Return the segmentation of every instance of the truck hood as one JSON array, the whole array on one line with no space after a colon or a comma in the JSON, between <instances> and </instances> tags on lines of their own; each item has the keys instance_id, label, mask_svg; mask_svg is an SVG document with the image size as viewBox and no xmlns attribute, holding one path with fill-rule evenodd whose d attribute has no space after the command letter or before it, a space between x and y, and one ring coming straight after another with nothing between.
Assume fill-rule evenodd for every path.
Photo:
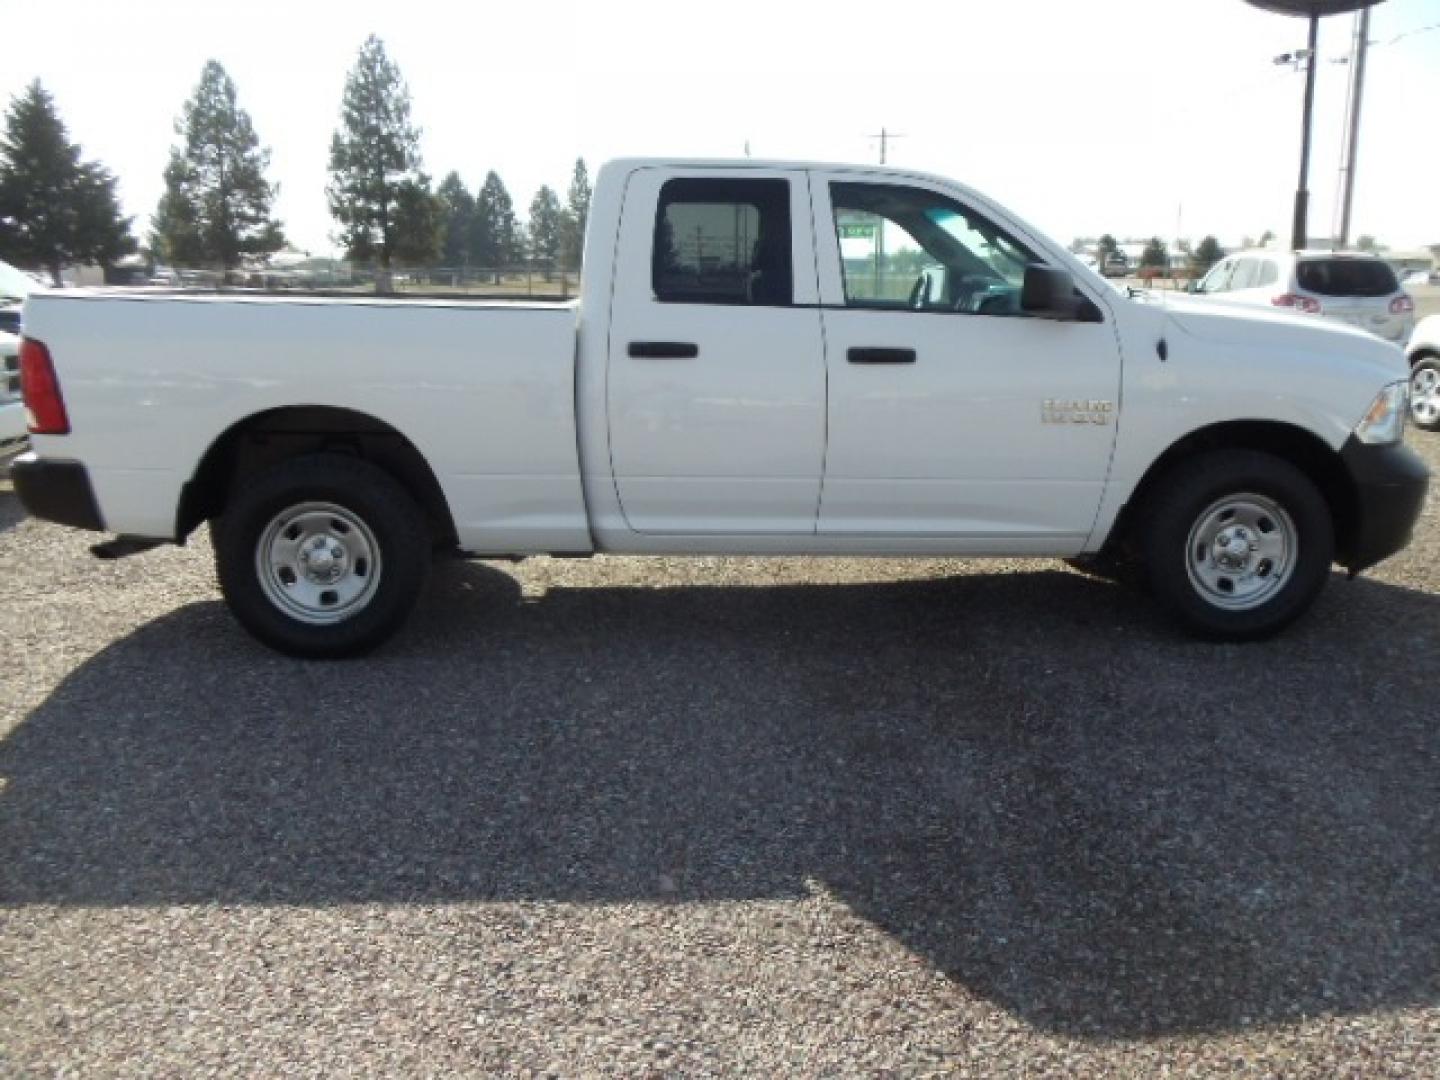
<instances>
[{"instance_id":1,"label":"truck hood","mask_svg":"<svg viewBox=\"0 0 1440 1080\"><path fill-rule=\"evenodd\" d=\"M1200 340L1294 354L1301 353L1313 358L1331 358L1390 380L1407 378L1409 371L1401 348L1353 326L1312 316L1299 315L1284 310L1198 299L1182 295L1152 296L1152 301L1164 310L1168 324Z\"/></svg>"}]
</instances>

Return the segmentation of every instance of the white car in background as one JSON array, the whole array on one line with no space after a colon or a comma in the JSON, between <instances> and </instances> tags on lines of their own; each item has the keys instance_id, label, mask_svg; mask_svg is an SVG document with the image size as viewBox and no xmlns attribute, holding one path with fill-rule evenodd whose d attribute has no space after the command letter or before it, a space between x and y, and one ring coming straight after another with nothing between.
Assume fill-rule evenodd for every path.
<instances>
[{"instance_id":1,"label":"white car in background","mask_svg":"<svg viewBox=\"0 0 1440 1080\"><path fill-rule=\"evenodd\" d=\"M1300 314L1319 316L1351 324L1397 344L1404 344L1414 327L1414 304L1412 298L1404 292L1391 265L1376 255L1358 252L1302 251L1247 251L1233 254L1220 261L1190 290L1194 293L1235 303L1284 308Z\"/></svg>"},{"instance_id":2,"label":"white car in background","mask_svg":"<svg viewBox=\"0 0 1440 1080\"><path fill-rule=\"evenodd\" d=\"M1430 431L1440 431L1440 315L1429 315L1416 325L1406 350L1412 369L1410 388L1411 417L1417 427Z\"/></svg>"},{"instance_id":3,"label":"white car in background","mask_svg":"<svg viewBox=\"0 0 1440 1080\"><path fill-rule=\"evenodd\" d=\"M27 425L25 408L21 399L18 363L19 337L0 330L0 475L7 471L9 461L27 447Z\"/></svg>"},{"instance_id":4,"label":"white car in background","mask_svg":"<svg viewBox=\"0 0 1440 1080\"><path fill-rule=\"evenodd\" d=\"M18 364L19 334L21 301L38 287L28 275L4 262L0 262L0 476L8 470L9 461L27 446L27 425L25 409L21 401Z\"/></svg>"}]
</instances>

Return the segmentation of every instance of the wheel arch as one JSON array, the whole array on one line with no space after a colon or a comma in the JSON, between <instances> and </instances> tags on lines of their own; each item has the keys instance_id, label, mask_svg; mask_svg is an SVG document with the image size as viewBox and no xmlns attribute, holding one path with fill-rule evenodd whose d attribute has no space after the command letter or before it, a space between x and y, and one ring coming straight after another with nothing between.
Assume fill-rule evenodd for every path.
<instances>
[{"instance_id":1,"label":"wheel arch","mask_svg":"<svg viewBox=\"0 0 1440 1080\"><path fill-rule=\"evenodd\" d=\"M438 543L453 546L457 534L447 499L431 467L415 445L392 425L366 413L341 407L308 405L282 407L256 412L234 423L210 444L180 495L174 533L181 542L201 523L221 514L237 484L246 477L283 460L315 452L347 452L377 465L396 478L424 509Z\"/></svg>"},{"instance_id":2,"label":"wheel arch","mask_svg":"<svg viewBox=\"0 0 1440 1080\"><path fill-rule=\"evenodd\" d=\"M1147 500L1168 472L1181 462L1207 452L1224 449L1241 449L1267 453L1293 464L1315 483L1329 507L1335 529L1336 560L1345 565L1355 543L1360 501L1356 487L1338 452L1311 431L1290 422L1263 420L1238 420L1215 423L1192 431L1176 440L1150 465L1121 510L1105 544L1105 550L1125 549L1133 545L1134 534Z\"/></svg>"}]
</instances>

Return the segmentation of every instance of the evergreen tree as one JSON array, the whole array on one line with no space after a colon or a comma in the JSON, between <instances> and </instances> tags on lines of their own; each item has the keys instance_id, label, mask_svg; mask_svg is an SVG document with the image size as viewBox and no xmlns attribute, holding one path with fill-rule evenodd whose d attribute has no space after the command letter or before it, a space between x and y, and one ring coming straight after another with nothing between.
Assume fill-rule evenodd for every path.
<instances>
[{"instance_id":1,"label":"evergreen tree","mask_svg":"<svg viewBox=\"0 0 1440 1080\"><path fill-rule=\"evenodd\" d=\"M1147 243L1142 252L1140 263L1142 267L1166 268L1168 264L1168 251L1163 241L1157 237L1152 237Z\"/></svg>"},{"instance_id":2,"label":"evergreen tree","mask_svg":"<svg viewBox=\"0 0 1440 1080\"><path fill-rule=\"evenodd\" d=\"M563 237L564 215L555 192L546 185L542 185L532 200L529 211L529 239L532 258L544 265L547 280L558 263Z\"/></svg>"},{"instance_id":3,"label":"evergreen tree","mask_svg":"<svg viewBox=\"0 0 1440 1080\"><path fill-rule=\"evenodd\" d=\"M567 196L567 204L562 223L562 252L567 268L580 269L583 253L583 244L592 195L592 190L583 156L576 159Z\"/></svg>"},{"instance_id":4,"label":"evergreen tree","mask_svg":"<svg viewBox=\"0 0 1440 1080\"><path fill-rule=\"evenodd\" d=\"M440 253L442 240L443 216L441 201L430 189L428 177L421 173L417 178L401 186L396 195L393 224L393 255L396 261L413 266L433 263Z\"/></svg>"},{"instance_id":5,"label":"evergreen tree","mask_svg":"<svg viewBox=\"0 0 1440 1080\"><path fill-rule=\"evenodd\" d=\"M493 171L488 172L477 199L470 239L471 264L488 268L500 268L516 261L520 254L518 241L519 231L511 197L497 173Z\"/></svg>"},{"instance_id":6,"label":"evergreen tree","mask_svg":"<svg viewBox=\"0 0 1440 1080\"><path fill-rule=\"evenodd\" d=\"M116 178L98 163L81 161L81 148L72 142L49 94L37 79L9 104L0 145L0 257L46 269L58 286L63 265L91 260L105 267L136 248L130 233L130 219L122 216L115 190Z\"/></svg>"},{"instance_id":7,"label":"evergreen tree","mask_svg":"<svg viewBox=\"0 0 1440 1080\"><path fill-rule=\"evenodd\" d=\"M1202 275L1223 258L1227 254L1213 235L1208 235L1203 238L1191 257L1191 263L1197 275Z\"/></svg>"},{"instance_id":8,"label":"evergreen tree","mask_svg":"<svg viewBox=\"0 0 1440 1080\"><path fill-rule=\"evenodd\" d=\"M172 263L191 266L216 265L228 270L238 266L245 255L271 253L285 244L280 224L272 215L272 201L276 190L265 177L270 151L261 147L248 113L238 106L235 84L217 61L207 61L199 83L174 128L183 142L172 149L165 175L166 189L152 221L151 247Z\"/></svg>"},{"instance_id":9,"label":"evergreen tree","mask_svg":"<svg viewBox=\"0 0 1440 1080\"><path fill-rule=\"evenodd\" d=\"M365 42L347 79L342 101L341 122L332 139L330 155L331 180L327 188L330 211L341 227L336 238L345 246L349 259L376 260L388 271L397 248L397 222L411 215L399 212L403 192L414 210L414 185L421 185L420 130L410 122L411 98L397 66L388 57L381 39L372 34ZM376 286L385 288L384 275Z\"/></svg>"},{"instance_id":10,"label":"evergreen tree","mask_svg":"<svg viewBox=\"0 0 1440 1080\"><path fill-rule=\"evenodd\" d=\"M469 193L457 172L451 171L443 180L437 193L440 205L441 223L441 259L446 267L460 267L468 261L468 238L476 205L474 197Z\"/></svg>"}]
</instances>

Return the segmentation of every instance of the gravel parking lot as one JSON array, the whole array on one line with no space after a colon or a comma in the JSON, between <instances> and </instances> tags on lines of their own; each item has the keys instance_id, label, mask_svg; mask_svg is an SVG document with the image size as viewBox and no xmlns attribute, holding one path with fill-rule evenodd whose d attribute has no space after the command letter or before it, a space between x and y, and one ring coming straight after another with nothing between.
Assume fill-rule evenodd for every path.
<instances>
[{"instance_id":1,"label":"gravel parking lot","mask_svg":"<svg viewBox=\"0 0 1440 1080\"><path fill-rule=\"evenodd\" d=\"M1181 1074L1420 1076L1440 1070L1440 513L1433 495L1415 545L1358 582L1337 576L1312 615L1281 640L1253 646L1206 646L1175 636L1140 597L1043 562L609 559L439 566L409 631L369 661L323 665L287 661L253 644L230 620L215 593L207 540L110 564L87 556L92 537L30 521L0 486L0 616L8 648L0 680L0 1074L624 1073ZM1409 436L1440 472L1440 436Z\"/></svg>"}]
</instances>

